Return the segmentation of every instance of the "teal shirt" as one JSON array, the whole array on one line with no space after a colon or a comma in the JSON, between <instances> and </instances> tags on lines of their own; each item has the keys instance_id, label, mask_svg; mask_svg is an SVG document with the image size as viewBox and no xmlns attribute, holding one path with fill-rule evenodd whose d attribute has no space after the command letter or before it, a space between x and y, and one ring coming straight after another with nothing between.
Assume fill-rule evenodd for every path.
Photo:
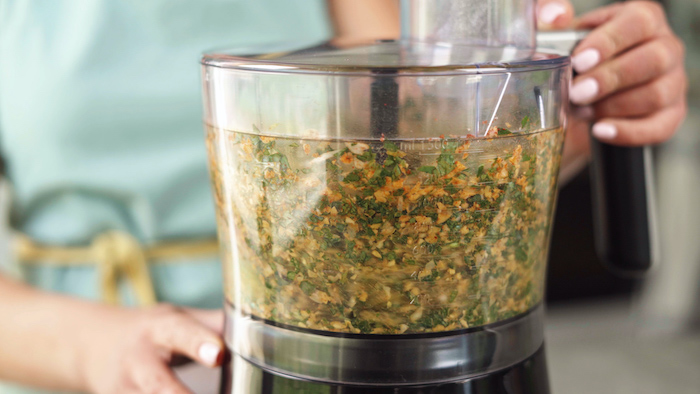
<instances>
[{"instance_id":1,"label":"teal shirt","mask_svg":"<svg viewBox=\"0 0 700 394\"><path fill-rule=\"evenodd\" d=\"M215 219L206 163L202 122L199 58L201 53L212 48L247 46L276 42L316 43L328 38L331 32L324 0L248 0L124 0L60 1L0 0L0 144L14 190L13 226L40 242L57 245L86 245L98 233L113 229L127 231L146 244L164 240L215 237ZM189 264L159 264L152 267L153 280L160 300L186 305L216 307L221 305L221 273L216 261ZM41 267L23 269L26 280L46 289L95 298L100 294L94 267L66 268Z\"/></svg>"},{"instance_id":2,"label":"teal shirt","mask_svg":"<svg viewBox=\"0 0 700 394\"><path fill-rule=\"evenodd\" d=\"M166 240L214 237L216 233L214 209L210 190L203 134L199 58L209 49L294 41L302 45L327 40L332 33L324 0L50 0L0 0L0 148L14 192L12 209L13 227L40 242L57 245L87 245L96 234L113 229L127 231L146 244ZM222 281L219 261L212 259L150 266L158 300L197 307L220 307L222 302ZM45 289L98 300L100 293L95 267L70 268L41 265L22 269L26 281ZM11 390L0 384L0 394Z\"/></svg>"}]
</instances>

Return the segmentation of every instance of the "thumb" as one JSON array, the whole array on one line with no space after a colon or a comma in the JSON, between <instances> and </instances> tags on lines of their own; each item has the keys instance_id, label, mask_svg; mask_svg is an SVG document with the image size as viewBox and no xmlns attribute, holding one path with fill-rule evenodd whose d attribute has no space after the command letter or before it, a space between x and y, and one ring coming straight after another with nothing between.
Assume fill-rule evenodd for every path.
<instances>
[{"instance_id":1,"label":"thumb","mask_svg":"<svg viewBox=\"0 0 700 394\"><path fill-rule=\"evenodd\" d=\"M220 364L223 353L223 342L219 335L213 330L187 312L176 310L175 312L153 317L150 326L151 339L154 344L168 353L184 355L205 365L212 367Z\"/></svg>"},{"instance_id":2,"label":"thumb","mask_svg":"<svg viewBox=\"0 0 700 394\"><path fill-rule=\"evenodd\" d=\"M189 308L182 308L185 312L193 317L202 324L212 330L219 335L223 335L224 319L224 315L223 310L209 310Z\"/></svg>"},{"instance_id":3,"label":"thumb","mask_svg":"<svg viewBox=\"0 0 700 394\"><path fill-rule=\"evenodd\" d=\"M574 16L574 10L572 5L569 0L538 0L536 12L537 16L538 28L540 30L554 30L567 28L571 26Z\"/></svg>"}]
</instances>

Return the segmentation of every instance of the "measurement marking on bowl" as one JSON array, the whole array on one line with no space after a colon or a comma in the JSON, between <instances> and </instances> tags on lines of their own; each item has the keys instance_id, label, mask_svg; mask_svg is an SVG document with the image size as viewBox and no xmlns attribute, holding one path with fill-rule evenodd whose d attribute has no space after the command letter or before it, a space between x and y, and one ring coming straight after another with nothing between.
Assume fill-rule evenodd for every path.
<instances>
[{"instance_id":1,"label":"measurement marking on bowl","mask_svg":"<svg viewBox=\"0 0 700 394\"><path fill-rule=\"evenodd\" d=\"M495 208L477 210L471 211L469 208L471 207L464 208L461 206L457 206L451 205L445 207L445 210L453 211L458 212L480 213L493 212L499 212L499 210Z\"/></svg>"},{"instance_id":2,"label":"measurement marking on bowl","mask_svg":"<svg viewBox=\"0 0 700 394\"><path fill-rule=\"evenodd\" d=\"M450 154L461 155L465 154L476 155L480 154L484 152L483 150L463 150L465 151L461 151L458 153L450 152ZM419 151L418 154L420 156L437 156L441 155L446 152L425 152ZM499 157L499 155L488 155L491 156Z\"/></svg>"},{"instance_id":3,"label":"measurement marking on bowl","mask_svg":"<svg viewBox=\"0 0 700 394\"><path fill-rule=\"evenodd\" d=\"M512 233L505 233L494 236L486 236L476 237L472 238L472 241L482 242L486 242L489 241L493 242L497 241L501 239L507 239L512 237Z\"/></svg>"}]
</instances>

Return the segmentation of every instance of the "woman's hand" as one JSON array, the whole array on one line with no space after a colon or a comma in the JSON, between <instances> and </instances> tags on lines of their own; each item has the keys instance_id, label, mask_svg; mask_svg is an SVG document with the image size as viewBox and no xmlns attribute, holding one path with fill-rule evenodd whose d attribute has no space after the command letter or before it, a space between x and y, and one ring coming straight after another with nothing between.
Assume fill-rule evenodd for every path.
<instances>
[{"instance_id":1,"label":"woman's hand","mask_svg":"<svg viewBox=\"0 0 700 394\"><path fill-rule=\"evenodd\" d=\"M102 394L131 393L190 393L173 374L169 367L175 356L185 356L205 365L214 366L221 364L223 345L221 338L224 314L220 311L206 311L162 305L147 309L121 308L36 290L25 284L0 276L0 346L0 379L56 391L75 391Z\"/></svg>"},{"instance_id":2,"label":"woman's hand","mask_svg":"<svg viewBox=\"0 0 700 394\"><path fill-rule=\"evenodd\" d=\"M657 3L649 1L631 1L615 4L595 10L570 24L573 13L571 6L566 0L539 1L538 8L539 23L541 28L560 28L593 29L588 37L581 42L573 53L573 67L580 74L574 79L570 93L571 102L579 107L575 112L579 117L593 123L593 135L600 140L617 145L635 146L660 143L670 138L679 126L686 114L687 77L684 68L684 45L669 27L663 8Z\"/></svg>"},{"instance_id":3,"label":"woman's hand","mask_svg":"<svg viewBox=\"0 0 700 394\"><path fill-rule=\"evenodd\" d=\"M223 352L223 344L221 338L223 315L221 311L209 311L179 308L168 305L160 305L156 307L142 310L113 308L92 325L93 330L87 331L84 346L83 366L85 385L89 391L99 394L144 393L191 393L176 377L169 367L175 356L184 356L210 367L220 365Z\"/></svg>"},{"instance_id":4,"label":"woman's hand","mask_svg":"<svg viewBox=\"0 0 700 394\"><path fill-rule=\"evenodd\" d=\"M670 138L679 126L686 114L687 77L684 68L684 45L669 27L663 8L657 3L649 1L635 1L611 5L585 15L574 24L581 29L595 28L588 37L581 42L574 52L573 65L579 76L574 80L570 94L572 103L581 106L589 106L590 110L584 108L595 121L592 134L601 140L614 144L635 146L660 143Z\"/></svg>"}]
</instances>

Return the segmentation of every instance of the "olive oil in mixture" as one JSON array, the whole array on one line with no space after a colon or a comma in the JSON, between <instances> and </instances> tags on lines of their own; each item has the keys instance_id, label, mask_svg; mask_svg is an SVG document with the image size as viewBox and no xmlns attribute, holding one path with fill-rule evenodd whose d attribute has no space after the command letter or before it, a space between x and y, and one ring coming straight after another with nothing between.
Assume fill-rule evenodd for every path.
<instances>
[{"instance_id":1,"label":"olive oil in mixture","mask_svg":"<svg viewBox=\"0 0 700 394\"><path fill-rule=\"evenodd\" d=\"M223 253L227 300L246 314L301 328L359 334L398 334L451 331L494 323L526 312L541 302L551 217L553 211L563 135L561 128L518 135L502 129L489 138L442 138L430 140L352 140L304 139L247 134L209 127L207 140Z\"/></svg>"}]
</instances>

